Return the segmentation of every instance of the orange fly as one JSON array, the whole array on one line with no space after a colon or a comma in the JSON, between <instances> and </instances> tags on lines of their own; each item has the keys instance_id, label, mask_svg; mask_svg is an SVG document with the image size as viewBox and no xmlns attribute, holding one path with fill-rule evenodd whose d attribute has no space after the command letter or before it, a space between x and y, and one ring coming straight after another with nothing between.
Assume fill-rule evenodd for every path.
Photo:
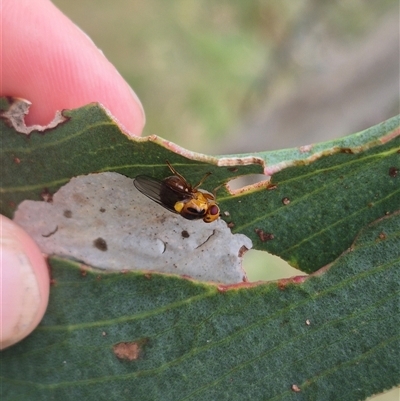
<instances>
[{"instance_id":1,"label":"orange fly","mask_svg":"<svg viewBox=\"0 0 400 401\"><path fill-rule=\"evenodd\" d=\"M209 223L215 221L220 216L220 210L215 200L215 196L204 190L199 189L199 187L211 173L205 174L198 184L193 187L189 184L183 176L174 169L167 160L167 165L174 175L168 177L162 180L158 180L149 176L141 175L137 176L134 181L135 187L143 194L172 212L177 213L189 220L194 220L203 219L204 222Z\"/></svg>"}]
</instances>

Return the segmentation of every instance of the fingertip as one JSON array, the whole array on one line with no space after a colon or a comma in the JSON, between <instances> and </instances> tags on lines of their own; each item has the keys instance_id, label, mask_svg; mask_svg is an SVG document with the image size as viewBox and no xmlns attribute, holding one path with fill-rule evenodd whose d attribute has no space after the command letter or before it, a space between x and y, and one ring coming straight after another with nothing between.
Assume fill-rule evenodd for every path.
<instances>
[{"instance_id":1,"label":"fingertip","mask_svg":"<svg viewBox=\"0 0 400 401\"><path fill-rule=\"evenodd\" d=\"M18 2L10 1L5 2L2 11L3 32L2 45L2 67L0 95L21 97L30 101L32 105L26 118L27 125L46 125L52 121L57 110L77 108L93 102L98 102L105 106L129 134L140 135L143 129L145 121L143 108L138 98L127 83L99 49L95 45L92 40L48 0L19 0Z\"/></svg>"},{"instance_id":2,"label":"fingertip","mask_svg":"<svg viewBox=\"0 0 400 401\"><path fill-rule=\"evenodd\" d=\"M1 284L2 288L1 295L1 328L0 349L6 348L18 342L31 333L41 320L47 307L49 295L49 272L44 258L35 242L18 226L14 222L3 216L0 216L1 244Z\"/></svg>"}]
</instances>

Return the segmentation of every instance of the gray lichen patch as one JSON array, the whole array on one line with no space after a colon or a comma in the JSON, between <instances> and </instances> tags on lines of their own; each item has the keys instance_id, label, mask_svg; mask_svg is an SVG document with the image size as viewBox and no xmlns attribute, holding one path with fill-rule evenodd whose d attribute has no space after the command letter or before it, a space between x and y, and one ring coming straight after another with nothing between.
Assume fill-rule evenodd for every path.
<instances>
[{"instance_id":1,"label":"gray lichen patch","mask_svg":"<svg viewBox=\"0 0 400 401\"><path fill-rule=\"evenodd\" d=\"M219 219L213 223L207 224L202 221L190 221L165 209L137 191L133 184L133 180L117 173L99 173L74 178L54 194L52 203L37 201L25 201L21 203L13 219L34 238L44 253L71 258L101 269L114 270L122 270L126 269L152 271L185 275L201 280L228 284L242 282L246 276L241 266L241 258L243 247L250 249L252 244L249 238L241 234L233 235L223 220Z\"/></svg>"}]
</instances>

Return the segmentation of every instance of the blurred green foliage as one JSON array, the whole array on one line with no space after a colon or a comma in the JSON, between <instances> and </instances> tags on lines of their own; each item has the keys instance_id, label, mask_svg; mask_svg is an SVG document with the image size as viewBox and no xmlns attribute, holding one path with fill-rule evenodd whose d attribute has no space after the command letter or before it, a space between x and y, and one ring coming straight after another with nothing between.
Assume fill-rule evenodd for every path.
<instances>
[{"instance_id":1,"label":"blurred green foliage","mask_svg":"<svg viewBox=\"0 0 400 401\"><path fill-rule=\"evenodd\" d=\"M298 76L303 66L296 61L293 52L308 37L324 30L331 38L346 42L371 30L381 14L399 6L395 0L368 1L282 0L219 1L203 0L196 1L172 0L166 2L159 0L121 0L113 1L83 0L79 1L55 0L56 5L89 35L130 84L143 103L147 118L144 135L157 134L192 150L215 154L215 142L222 137L273 91L273 87L283 83L290 87L294 76ZM315 60L308 60L307 69Z\"/></svg>"}]
</instances>

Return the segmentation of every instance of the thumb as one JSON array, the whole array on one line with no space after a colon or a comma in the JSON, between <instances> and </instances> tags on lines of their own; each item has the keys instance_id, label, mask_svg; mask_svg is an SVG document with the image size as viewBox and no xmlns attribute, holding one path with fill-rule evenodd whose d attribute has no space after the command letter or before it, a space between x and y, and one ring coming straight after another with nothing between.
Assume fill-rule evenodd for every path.
<instances>
[{"instance_id":1,"label":"thumb","mask_svg":"<svg viewBox=\"0 0 400 401\"><path fill-rule=\"evenodd\" d=\"M48 303L49 291L49 274L46 262L35 242L18 226L6 217L0 216L0 246L1 250L0 271L0 295L1 299L0 308L0 350L8 347L25 338L38 325L44 314Z\"/></svg>"}]
</instances>

